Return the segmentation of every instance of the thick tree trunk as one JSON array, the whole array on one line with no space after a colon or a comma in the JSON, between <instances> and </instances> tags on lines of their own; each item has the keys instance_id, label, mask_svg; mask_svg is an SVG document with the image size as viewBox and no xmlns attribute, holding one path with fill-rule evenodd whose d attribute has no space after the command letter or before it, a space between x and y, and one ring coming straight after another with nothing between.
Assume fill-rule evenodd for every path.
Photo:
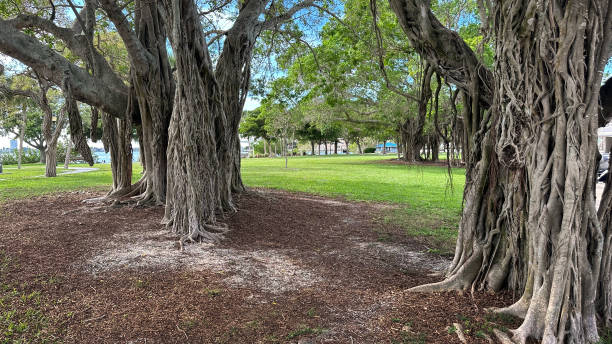
<instances>
[{"instance_id":1,"label":"thick tree trunk","mask_svg":"<svg viewBox=\"0 0 612 344\"><path fill-rule=\"evenodd\" d=\"M23 140L25 133L27 117L26 107L24 104L22 107L22 114L20 124L20 128L18 142L18 169L21 169L23 152ZM41 159L43 159L43 152L41 152Z\"/></svg>"},{"instance_id":2,"label":"thick tree trunk","mask_svg":"<svg viewBox=\"0 0 612 344\"><path fill-rule=\"evenodd\" d=\"M139 142L141 146L140 154L144 172L140 181L131 188L130 196L135 195L139 205L163 205L166 197L168 130L174 94L174 87L171 69L167 54L166 16L168 11L162 7L162 2L135 0L133 26L128 20L122 10L114 0L99 0L99 2L113 22L126 47L131 62L130 79L131 84L127 94L127 101L122 118L136 118L139 123ZM118 141L119 150L127 145L124 141ZM116 168L125 169L126 163L120 163ZM121 126L128 126L126 122Z\"/></svg>"},{"instance_id":3,"label":"thick tree trunk","mask_svg":"<svg viewBox=\"0 0 612 344\"><path fill-rule=\"evenodd\" d=\"M418 112L414 127L411 134L412 144L412 149L414 160L421 160L421 151L424 147L426 143L425 137L423 133L427 115L427 106L432 96L431 84L431 80L434 70L429 63L425 63L424 67L422 71L423 74L421 82L420 95L418 105Z\"/></svg>"},{"instance_id":4,"label":"thick tree trunk","mask_svg":"<svg viewBox=\"0 0 612 344\"><path fill-rule=\"evenodd\" d=\"M315 154L314 141L311 140L310 142L311 146L311 155L314 156Z\"/></svg>"},{"instance_id":5,"label":"thick tree trunk","mask_svg":"<svg viewBox=\"0 0 612 344\"><path fill-rule=\"evenodd\" d=\"M136 128L136 132L138 137L139 151L139 161L141 165L144 174L146 171L145 151L147 148L146 149L143 139L142 125L137 125Z\"/></svg>"},{"instance_id":6,"label":"thick tree trunk","mask_svg":"<svg viewBox=\"0 0 612 344\"><path fill-rule=\"evenodd\" d=\"M363 155L363 151L361 145L360 139L358 137L356 140L356 143L358 147L358 151L360 155Z\"/></svg>"},{"instance_id":7,"label":"thick tree trunk","mask_svg":"<svg viewBox=\"0 0 612 344\"><path fill-rule=\"evenodd\" d=\"M241 177L240 164L240 140L238 130L249 88L251 55L254 46L261 29L258 24L258 14L262 12L265 6L266 1L252 1L242 8L234 24L225 35L225 42L215 72L215 76L220 88L219 92L222 98L223 110L216 119L217 153L221 170L219 183L221 200L224 210L235 210L232 199L232 193L239 193L245 190Z\"/></svg>"},{"instance_id":8,"label":"thick tree trunk","mask_svg":"<svg viewBox=\"0 0 612 344\"><path fill-rule=\"evenodd\" d=\"M69 137L66 143L66 148L64 165L64 169L68 169L71 155L72 146L72 142L70 138Z\"/></svg>"},{"instance_id":9,"label":"thick tree trunk","mask_svg":"<svg viewBox=\"0 0 612 344\"><path fill-rule=\"evenodd\" d=\"M439 137L438 135L434 133L431 137L431 142L432 156L431 160L435 162L439 161L439 150L440 142Z\"/></svg>"},{"instance_id":10,"label":"thick tree trunk","mask_svg":"<svg viewBox=\"0 0 612 344\"><path fill-rule=\"evenodd\" d=\"M240 139L238 134L234 136L236 141L232 160L231 187L230 189L232 193L236 193L245 192L246 188L243 183L241 175L241 152ZM237 128L235 132L237 133Z\"/></svg>"},{"instance_id":11,"label":"thick tree trunk","mask_svg":"<svg viewBox=\"0 0 612 344\"><path fill-rule=\"evenodd\" d=\"M402 142L400 136L402 135L398 135L397 139L396 140L397 152L396 150L397 155L397 159L400 160L401 160L401 154L402 156L401 150L401 146Z\"/></svg>"},{"instance_id":12,"label":"thick tree trunk","mask_svg":"<svg viewBox=\"0 0 612 344\"><path fill-rule=\"evenodd\" d=\"M264 156L265 158L267 155L267 140L263 139Z\"/></svg>"},{"instance_id":13,"label":"thick tree trunk","mask_svg":"<svg viewBox=\"0 0 612 344\"><path fill-rule=\"evenodd\" d=\"M144 156L145 171L140 188L142 192L138 198L138 204L151 204L164 205L166 196L168 133L171 113L174 87L166 46L167 37L164 25L165 19L161 17L157 2L136 1L136 5L140 10L136 12L136 33L140 42L147 50L151 57L148 61L148 68L133 68L132 73L133 88L129 92L127 112L131 111L140 115L143 140L145 151L140 154ZM135 104L132 99L138 100Z\"/></svg>"},{"instance_id":14,"label":"thick tree trunk","mask_svg":"<svg viewBox=\"0 0 612 344\"><path fill-rule=\"evenodd\" d=\"M334 142L334 155L337 155L338 154L337 149L338 151L338 142L336 139Z\"/></svg>"},{"instance_id":15,"label":"thick tree trunk","mask_svg":"<svg viewBox=\"0 0 612 344\"><path fill-rule=\"evenodd\" d=\"M327 157L328 153L328 142L326 141L324 142L325 148L325 154Z\"/></svg>"},{"instance_id":16,"label":"thick tree trunk","mask_svg":"<svg viewBox=\"0 0 612 344\"><path fill-rule=\"evenodd\" d=\"M470 97L464 97L469 116L465 117L466 133L463 149L468 165L463 212L454 260L445 280L440 283L414 288L420 290L483 288L494 289L511 288L522 292L522 296L514 305L498 311L524 318L522 325L513 332L515 342L525 343L529 337L545 342L593 343L597 341L595 299L604 239L595 211L594 186L594 169L596 146L597 91L601 78L602 59L608 57L607 45L602 45L602 7L595 8L592 2L548 3L541 7L530 1L503 2L494 8L496 48L496 61L492 88L494 92L492 108L480 111L478 99L482 99L481 73L467 65L464 69L471 76ZM408 9L395 7L396 13L406 14Z\"/></svg>"},{"instance_id":17,"label":"thick tree trunk","mask_svg":"<svg viewBox=\"0 0 612 344\"><path fill-rule=\"evenodd\" d=\"M56 175L57 157L57 146L53 146L52 145L48 146L45 153L46 157L45 168L45 176L48 177L55 177Z\"/></svg>"},{"instance_id":18,"label":"thick tree trunk","mask_svg":"<svg viewBox=\"0 0 612 344\"><path fill-rule=\"evenodd\" d=\"M412 123L410 119L406 119L400 127L401 143L401 148L403 156L403 160L409 162L414 162L415 156L413 153L414 142L413 140L414 138L412 134Z\"/></svg>"},{"instance_id":19,"label":"thick tree trunk","mask_svg":"<svg viewBox=\"0 0 612 344\"><path fill-rule=\"evenodd\" d=\"M173 110L169 130L168 157L168 186L166 202L165 221L174 232L182 236L181 242L190 241L208 241L215 242L220 240L226 228L217 225L215 212L224 209L220 199L218 183L220 177L215 127L219 116L224 116L222 102L200 23L197 8L192 0L171 1L165 0L164 3L168 12L172 30L171 40L176 60L176 74L177 82Z\"/></svg>"},{"instance_id":20,"label":"thick tree trunk","mask_svg":"<svg viewBox=\"0 0 612 344\"><path fill-rule=\"evenodd\" d=\"M134 193L138 194L140 190L136 184L133 189L131 182L132 178L132 156L131 137L132 127L130 114L128 113L126 118L120 120L110 116L109 114L103 113L102 116L103 134L102 139L106 152L110 152L111 160L111 167L113 182L112 188L106 197L118 199L122 197L132 196ZM143 180L138 183L143 183ZM133 192L134 188L137 191Z\"/></svg>"},{"instance_id":21,"label":"thick tree trunk","mask_svg":"<svg viewBox=\"0 0 612 344\"><path fill-rule=\"evenodd\" d=\"M45 155L45 177L56 177L57 153L57 143L64 125L64 118L65 118L63 109L57 117L56 126L54 131L52 127L53 121L53 113L46 95L48 88L42 81L39 81L40 87L40 94L37 98L39 105L43 111L44 114L42 126L42 132L47 144Z\"/></svg>"},{"instance_id":22,"label":"thick tree trunk","mask_svg":"<svg viewBox=\"0 0 612 344\"><path fill-rule=\"evenodd\" d=\"M68 116L70 128L70 136L76 149L81 155L85 161L89 163L89 165L93 165L93 157L83 132L82 122L77 103L73 95L73 87L70 79L67 75L63 81L62 87L65 98L65 110Z\"/></svg>"},{"instance_id":23,"label":"thick tree trunk","mask_svg":"<svg viewBox=\"0 0 612 344\"><path fill-rule=\"evenodd\" d=\"M384 140L382 146L382 154L385 155L386 153L386 142L388 141Z\"/></svg>"}]
</instances>

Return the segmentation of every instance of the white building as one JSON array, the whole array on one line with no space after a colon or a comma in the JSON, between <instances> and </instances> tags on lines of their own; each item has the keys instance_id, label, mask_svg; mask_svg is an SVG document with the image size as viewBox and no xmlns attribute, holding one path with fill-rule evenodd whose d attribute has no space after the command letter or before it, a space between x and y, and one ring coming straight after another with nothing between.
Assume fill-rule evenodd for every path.
<instances>
[{"instance_id":1,"label":"white building","mask_svg":"<svg viewBox=\"0 0 612 344\"><path fill-rule=\"evenodd\" d=\"M606 153L610 152L610 149L612 145L612 122L605 127L599 128L598 131L598 147L600 152L602 153Z\"/></svg>"}]
</instances>

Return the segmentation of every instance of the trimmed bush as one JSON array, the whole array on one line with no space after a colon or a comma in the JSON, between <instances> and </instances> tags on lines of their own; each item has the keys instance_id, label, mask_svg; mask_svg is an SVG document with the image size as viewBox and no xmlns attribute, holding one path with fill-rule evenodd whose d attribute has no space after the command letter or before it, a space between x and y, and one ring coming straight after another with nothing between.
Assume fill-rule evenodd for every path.
<instances>
[{"instance_id":1,"label":"trimmed bush","mask_svg":"<svg viewBox=\"0 0 612 344\"><path fill-rule=\"evenodd\" d=\"M38 163L40 160L40 151L33 149L24 149L22 157L22 163L26 164L27 163ZM3 165L16 165L18 162L18 150L16 149L10 152L0 154L0 160Z\"/></svg>"},{"instance_id":2,"label":"trimmed bush","mask_svg":"<svg viewBox=\"0 0 612 344\"><path fill-rule=\"evenodd\" d=\"M375 153L376 149L375 147L368 147L364 149L364 153Z\"/></svg>"}]
</instances>

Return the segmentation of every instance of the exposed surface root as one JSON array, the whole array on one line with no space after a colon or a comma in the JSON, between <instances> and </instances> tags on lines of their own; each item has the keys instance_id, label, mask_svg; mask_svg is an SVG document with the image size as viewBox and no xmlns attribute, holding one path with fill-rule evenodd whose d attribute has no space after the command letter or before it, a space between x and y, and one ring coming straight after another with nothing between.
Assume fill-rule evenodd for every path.
<instances>
[{"instance_id":1,"label":"exposed surface root","mask_svg":"<svg viewBox=\"0 0 612 344\"><path fill-rule=\"evenodd\" d=\"M493 332L498 340L501 344L515 344L507 335L507 334L498 329L493 329Z\"/></svg>"},{"instance_id":2,"label":"exposed surface root","mask_svg":"<svg viewBox=\"0 0 612 344\"><path fill-rule=\"evenodd\" d=\"M224 224L211 225L213 224L201 224L200 227L181 237L180 244L181 250L183 250L186 243L217 243L221 242L224 238L224 234L229 231L229 227Z\"/></svg>"}]
</instances>

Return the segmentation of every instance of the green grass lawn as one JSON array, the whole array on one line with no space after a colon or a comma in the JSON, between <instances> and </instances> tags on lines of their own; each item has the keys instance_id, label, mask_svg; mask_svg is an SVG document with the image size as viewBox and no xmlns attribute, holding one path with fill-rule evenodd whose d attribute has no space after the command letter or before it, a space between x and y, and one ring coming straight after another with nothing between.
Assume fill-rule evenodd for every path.
<instances>
[{"instance_id":1,"label":"green grass lawn","mask_svg":"<svg viewBox=\"0 0 612 344\"><path fill-rule=\"evenodd\" d=\"M465 181L464 169L453 169L453 185L452 189L446 168L434 166L403 165L386 163L380 163L380 160L393 158L393 156L369 155L362 156L350 155L349 156L303 157L290 157L287 169L283 158L242 159L243 180L247 186L281 189L360 201L381 202L400 205L384 213L379 220L383 223L393 223L401 225L408 235L423 238L440 252L448 253L453 249L461 207L462 193ZM78 190L108 190L112 182L109 164L96 164L98 171L66 175L60 175L55 178L44 178L44 164L27 164L20 171L13 165L4 166L4 173L0 175L0 203L39 195ZM140 177L141 169L140 163L134 163L134 182ZM58 174L64 171L63 166L58 166ZM385 233L380 233L381 240L385 240ZM72 165L82 167L87 165Z\"/></svg>"},{"instance_id":2,"label":"green grass lawn","mask_svg":"<svg viewBox=\"0 0 612 344\"><path fill-rule=\"evenodd\" d=\"M90 172L74 174L60 175L54 178L44 178L45 168L44 164L24 164L21 169L17 169L17 165L3 165L3 174L0 174L0 204L9 200L19 199L48 194L71 191L82 190L108 190L112 184L112 176L109 164L97 164L92 166L100 170ZM141 168L140 164L135 163L134 166L133 180L136 181L140 178ZM66 171L61 164L57 169L58 174ZM70 167L91 167L86 164L79 164L77 165L70 165Z\"/></svg>"},{"instance_id":3,"label":"green grass lawn","mask_svg":"<svg viewBox=\"0 0 612 344\"><path fill-rule=\"evenodd\" d=\"M242 159L243 180L247 186L273 188L310 193L324 196L345 198L351 200L382 202L400 205L394 209L384 212L379 221L385 223L399 224L409 236L418 237L429 245L435 253L451 254L454 250L457 231L462 205L462 195L465 182L465 169L453 169L452 188L446 168L436 166L404 165L379 162L384 159L393 159L393 155L350 155L348 156L319 156L295 157L289 158L288 168L285 168L285 160L281 158ZM384 241L389 237L384 231L379 233L379 240Z\"/></svg>"},{"instance_id":4,"label":"green grass lawn","mask_svg":"<svg viewBox=\"0 0 612 344\"><path fill-rule=\"evenodd\" d=\"M383 159L389 159L393 156L369 155L348 155L350 156L304 157L289 157L288 168L284 168L286 160L278 158L242 159L243 180L247 186L275 188L293 191L299 191L326 196L341 197L352 200L385 202L405 204L422 209L447 209L460 210L462 193L465 180L463 169L453 169L453 189L451 190L446 168L434 166L406 165L379 163Z\"/></svg>"}]
</instances>

